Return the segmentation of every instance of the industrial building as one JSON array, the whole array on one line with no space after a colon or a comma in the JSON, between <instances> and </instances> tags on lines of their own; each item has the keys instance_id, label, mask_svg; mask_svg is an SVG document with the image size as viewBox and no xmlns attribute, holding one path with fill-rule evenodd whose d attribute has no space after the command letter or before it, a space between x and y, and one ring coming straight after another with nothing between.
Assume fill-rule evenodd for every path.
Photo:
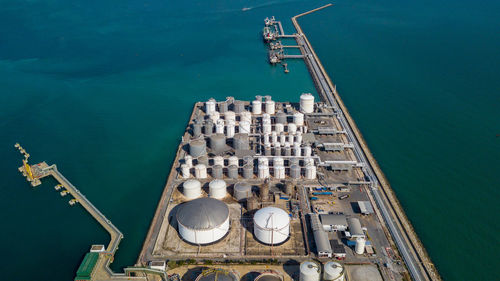
<instances>
[{"instance_id":1,"label":"industrial building","mask_svg":"<svg viewBox=\"0 0 500 281\"><path fill-rule=\"evenodd\" d=\"M327 233L325 231L322 224L320 222L317 214L310 214L311 223L311 227L313 231L314 240L316 247L318 257L323 258L331 258L333 254L332 249L329 242Z\"/></svg>"},{"instance_id":2,"label":"industrial building","mask_svg":"<svg viewBox=\"0 0 500 281\"><path fill-rule=\"evenodd\" d=\"M360 213L362 213L364 215L369 215L374 213L374 210L370 202L368 201L358 201L357 203L359 207Z\"/></svg>"},{"instance_id":3,"label":"industrial building","mask_svg":"<svg viewBox=\"0 0 500 281\"><path fill-rule=\"evenodd\" d=\"M360 222L358 218L354 217L349 217L348 219L347 217L348 228L350 235L351 238L365 238L366 236L363 230Z\"/></svg>"},{"instance_id":4,"label":"industrial building","mask_svg":"<svg viewBox=\"0 0 500 281\"><path fill-rule=\"evenodd\" d=\"M348 228L346 216L341 214L320 214L321 223L322 223L324 230L329 232L336 231L344 231Z\"/></svg>"}]
</instances>

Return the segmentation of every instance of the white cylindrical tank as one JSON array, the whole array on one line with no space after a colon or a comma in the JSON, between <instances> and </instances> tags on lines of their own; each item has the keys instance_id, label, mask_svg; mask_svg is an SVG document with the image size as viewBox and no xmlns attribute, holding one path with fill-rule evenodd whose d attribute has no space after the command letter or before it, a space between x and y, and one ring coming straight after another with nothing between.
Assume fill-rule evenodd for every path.
<instances>
[{"instance_id":1,"label":"white cylindrical tank","mask_svg":"<svg viewBox=\"0 0 500 281\"><path fill-rule=\"evenodd\" d=\"M193 160L192 156L188 155L187 154L184 158L184 161L186 165L190 168L194 167L193 166L192 160Z\"/></svg>"},{"instance_id":2,"label":"white cylindrical tank","mask_svg":"<svg viewBox=\"0 0 500 281\"><path fill-rule=\"evenodd\" d=\"M300 144L296 143L294 145L294 156L301 156L301 149Z\"/></svg>"},{"instance_id":3,"label":"white cylindrical tank","mask_svg":"<svg viewBox=\"0 0 500 281\"><path fill-rule=\"evenodd\" d=\"M314 164L314 159L311 157L307 157L305 158L304 159L304 166L313 166Z\"/></svg>"},{"instance_id":4,"label":"white cylindrical tank","mask_svg":"<svg viewBox=\"0 0 500 281\"><path fill-rule=\"evenodd\" d=\"M258 175L260 179L264 179L269 177L269 167L266 165L259 165L258 168Z\"/></svg>"},{"instance_id":5,"label":"white cylindrical tank","mask_svg":"<svg viewBox=\"0 0 500 281\"><path fill-rule=\"evenodd\" d=\"M176 213L176 217L180 236L186 241L193 244L200 244L200 245L213 243L223 238L227 233L229 229L229 208L224 202L212 198L208 198L200 198L181 204Z\"/></svg>"},{"instance_id":6,"label":"white cylindrical tank","mask_svg":"<svg viewBox=\"0 0 500 281\"><path fill-rule=\"evenodd\" d=\"M225 123L223 119L218 119L216 125L216 133L219 134L224 134Z\"/></svg>"},{"instance_id":7,"label":"white cylindrical tank","mask_svg":"<svg viewBox=\"0 0 500 281\"><path fill-rule=\"evenodd\" d=\"M257 239L261 242L268 245L273 244L279 244L287 240L290 232L290 219L288 214L282 209L275 207L266 207L261 209L256 212L253 218L254 226L254 233Z\"/></svg>"},{"instance_id":8,"label":"white cylindrical tank","mask_svg":"<svg viewBox=\"0 0 500 281\"><path fill-rule=\"evenodd\" d=\"M277 165L279 166L274 166L274 177L277 179L284 179L285 177L285 167L281 165Z\"/></svg>"},{"instance_id":9,"label":"white cylindrical tank","mask_svg":"<svg viewBox=\"0 0 500 281\"><path fill-rule=\"evenodd\" d=\"M226 121L226 122L231 120L232 121L236 121L236 115L234 111L228 111L224 113L224 118Z\"/></svg>"},{"instance_id":10,"label":"white cylindrical tank","mask_svg":"<svg viewBox=\"0 0 500 281\"><path fill-rule=\"evenodd\" d=\"M271 131L272 127L270 123L266 123L264 124L263 124L262 128L263 128L262 132L265 134L270 134L272 130Z\"/></svg>"},{"instance_id":11,"label":"white cylindrical tank","mask_svg":"<svg viewBox=\"0 0 500 281\"><path fill-rule=\"evenodd\" d=\"M224 158L221 156L216 156L213 159L214 163L214 167L216 165L224 166Z\"/></svg>"},{"instance_id":12,"label":"white cylindrical tank","mask_svg":"<svg viewBox=\"0 0 500 281\"><path fill-rule=\"evenodd\" d=\"M183 195L188 199L195 199L201 196L201 183L197 180L191 179L193 180L188 180L183 183Z\"/></svg>"},{"instance_id":13,"label":"white cylindrical tank","mask_svg":"<svg viewBox=\"0 0 500 281\"><path fill-rule=\"evenodd\" d=\"M190 177L190 167L186 164L182 164L181 167L181 173L183 178L186 179Z\"/></svg>"},{"instance_id":14,"label":"white cylindrical tank","mask_svg":"<svg viewBox=\"0 0 500 281\"><path fill-rule=\"evenodd\" d=\"M216 111L212 113L209 116L209 118L214 122L212 123L216 124L220 117L220 113Z\"/></svg>"},{"instance_id":15,"label":"white cylindrical tank","mask_svg":"<svg viewBox=\"0 0 500 281\"><path fill-rule=\"evenodd\" d=\"M356 239L355 250L356 254L362 255L363 254L365 250L365 246L366 242L364 238L359 237L357 238Z\"/></svg>"},{"instance_id":16,"label":"white cylindrical tank","mask_svg":"<svg viewBox=\"0 0 500 281\"><path fill-rule=\"evenodd\" d=\"M300 96L300 111L304 113L313 113L314 111L314 97L312 94L308 93L305 93Z\"/></svg>"},{"instance_id":17,"label":"white cylindrical tank","mask_svg":"<svg viewBox=\"0 0 500 281\"><path fill-rule=\"evenodd\" d=\"M240 113L240 121L246 121L250 123L252 122L252 113L251 113L248 111L244 111Z\"/></svg>"},{"instance_id":18,"label":"white cylindrical tank","mask_svg":"<svg viewBox=\"0 0 500 281\"><path fill-rule=\"evenodd\" d=\"M275 132L274 130L271 134L271 142L274 147L277 142L278 138L278 136L276 130Z\"/></svg>"},{"instance_id":19,"label":"white cylindrical tank","mask_svg":"<svg viewBox=\"0 0 500 281\"><path fill-rule=\"evenodd\" d=\"M284 159L281 157L274 157L273 162L273 166L284 166Z\"/></svg>"},{"instance_id":20,"label":"white cylindrical tank","mask_svg":"<svg viewBox=\"0 0 500 281\"><path fill-rule=\"evenodd\" d=\"M299 112L295 112L293 115L293 122L297 127L305 125L304 124L304 114Z\"/></svg>"},{"instance_id":21,"label":"white cylindrical tank","mask_svg":"<svg viewBox=\"0 0 500 281\"><path fill-rule=\"evenodd\" d=\"M215 112L216 112L216 102L215 100L211 98L205 104L205 111L207 115L209 115Z\"/></svg>"},{"instance_id":22,"label":"white cylindrical tank","mask_svg":"<svg viewBox=\"0 0 500 281\"><path fill-rule=\"evenodd\" d=\"M307 179L311 180L316 178L316 166L311 165L307 165L306 168L305 174L306 178Z\"/></svg>"},{"instance_id":23,"label":"white cylindrical tank","mask_svg":"<svg viewBox=\"0 0 500 281\"><path fill-rule=\"evenodd\" d=\"M310 157L312 152L312 150L310 146L305 146L304 149L304 156L306 157Z\"/></svg>"},{"instance_id":24,"label":"white cylindrical tank","mask_svg":"<svg viewBox=\"0 0 500 281\"><path fill-rule=\"evenodd\" d=\"M227 128L226 135L229 139L230 138L234 137L235 133L235 121L227 121Z\"/></svg>"},{"instance_id":25,"label":"white cylindrical tank","mask_svg":"<svg viewBox=\"0 0 500 281\"><path fill-rule=\"evenodd\" d=\"M294 144L294 136L293 134L289 134L288 136L288 140L287 141L290 145L291 146L295 145Z\"/></svg>"},{"instance_id":26,"label":"white cylindrical tank","mask_svg":"<svg viewBox=\"0 0 500 281\"><path fill-rule=\"evenodd\" d=\"M296 134L295 138L295 142L301 144L302 144L302 134L299 130Z\"/></svg>"},{"instance_id":27,"label":"white cylindrical tank","mask_svg":"<svg viewBox=\"0 0 500 281\"><path fill-rule=\"evenodd\" d=\"M250 122L246 121L240 121L239 124L239 133L250 134Z\"/></svg>"},{"instance_id":28,"label":"white cylindrical tank","mask_svg":"<svg viewBox=\"0 0 500 281\"><path fill-rule=\"evenodd\" d=\"M203 164L197 164L195 167L195 177L199 179L203 179L207 178L207 169L205 165Z\"/></svg>"},{"instance_id":29,"label":"white cylindrical tank","mask_svg":"<svg viewBox=\"0 0 500 281\"><path fill-rule=\"evenodd\" d=\"M306 261L302 263L301 262L300 269L299 281L319 281L320 279L321 269L320 265L315 262L311 261Z\"/></svg>"},{"instance_id":30,"label":"white cylindrical tank","mask_svg":"<svg viewBox=\"0 0 500 281\"><path fill-rule=\"evenodd\" d=\"M295 134L297 131L297 126L293 123L289 123L287 127L288 127L288 133L291 134Z\"/></svg>"},{"instance_id":31,"label":"white cylindrical tank","mask_svg":"<svg viewBox=\"0 0 500 281\"><path fill-rule=\"evenodd\" d=\"M271 100L267 100L265 103L265 105L266 113L271 115L274 114L275 114L275 102Z\"/></svg>"},{"instance_id":32,"label":"white cylindrical tank","mask_svg":"<svg viewBox=\"0 0 500 281\"><path fill-rule=\"evenodd\" d=\"M286 135L282 133L281 135L280 133L280 145L283 146L285 145L286 139Z\"/></svg>"},{"instance_id":33,"label":"white cylindrical tank","mask_svg":"<svg viewBox=\"0 0 500 281\"><path fill-rule=\"evenodd\" d=\"M252 100L252 113L255 114L261 114L262 112L262 102L258 100L254 100L253 102Z\"/></svg>"},{"instance_id":34,"label":"white cylindrical tank","mask_svg":"<svg viewBox=\"0 0 500 281\"><path fill-rule=\"evenodd\" d=\"M282 123L279 123L275 124L275 132L278 134L282 133L284 130L284 125Z\"/></svg>"},{"instance_id":35,"label":"white cylindrical tank","mask_svg":"<svg viewBox=\"0 0 500 281\"><path fill-rule=\"evenodd\" d=\"M334 261L329 261L331 262L328 262L324 265L323 278L326 281L344 281L345 279L344 274L344 270L343 266L339 263Z\"/></svg>"},{"instance_id":36,"label":"white cylindrical tank","mask_svg":"<svg viewBox=\"0 0 500 281\"><path fill-rule=\"evenodd\" d=\"M235 165L235 166L239 166L239 160L237 156L230 156L228 160L228 166Z\"/></svg>"},{"instance_id":37,"label":"white cylindrical tank","mask_svg":"<svg viewBox=\"0 0 500 281\"><path fill-rule=\"evenodd\" d=\"M271 134L267 133L263 135L263 140L264 144L270 144L270 135Z\"/></svg>"},{"instance_id":38,"label":"white cylindrical tank","mask_svg":"<svg viewBox=\"0 0 500 281\"><path fill-rule=\"evenodd\" d=\"M266 157L259 157L258 160L258 165L261 166L261 165L268 166L269 164L269 159Z\"/></svg>"},{"instance_id":39,"label":"white cylindrical tank","mask_svg":"<svg viewBox=\"0 0 500 281\"><path fill-rule=\"evenodd\" d=\"M224 198L226 196L227 192L226 187L226 182L223 180L218 179L211 181L209 184L209 194L211 198L220 199Z\"/></svg>"}]
</instances>

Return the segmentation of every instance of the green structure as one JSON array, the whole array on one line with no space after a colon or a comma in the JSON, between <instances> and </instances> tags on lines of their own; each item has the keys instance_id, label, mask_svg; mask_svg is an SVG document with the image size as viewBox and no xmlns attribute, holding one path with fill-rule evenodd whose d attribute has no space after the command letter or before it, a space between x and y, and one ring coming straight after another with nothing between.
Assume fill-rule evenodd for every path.
<instances>
[{"instance_id":1,"label":"green structure","mask_svg":"<svg viewBox=\"0 0 500 281\"><path fill-rule=\"evenodd\" d=\"M76 281L91 280L91 275L99 257L99 253L95 252L90 252L85 255L85 256L77 271L77 272L76 276L74 280Z\"/></svg>"}]
</instances>

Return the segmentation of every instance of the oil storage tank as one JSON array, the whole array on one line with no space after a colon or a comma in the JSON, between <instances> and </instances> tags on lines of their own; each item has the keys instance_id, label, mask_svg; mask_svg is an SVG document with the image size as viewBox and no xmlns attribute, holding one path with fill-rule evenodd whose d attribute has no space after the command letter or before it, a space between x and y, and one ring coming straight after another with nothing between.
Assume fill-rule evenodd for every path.
<instances>
[{"instance_id":1,"label":"oil storage tank","mask_svg":"<svg viewBox=\"0 0 500 281\"><path fill-rule=\"evenodd\" d=\"M200 181L192 179L193 180L188 180L183 183L183 195L188 199L195 199L201 196L201 185Z\"/></svg>"},{"instance_id":2,"label":"oil storage tank","mask_svg":"<svg viewBox=\"0 0 500 281\"><path fill-rule=\"evenodd\" d=\"M344 274L344 270L343 266L339 263L334 261L329 261L331 262L327 262L324 266L323 276L323 280L328 281L344 281L345 279Z\"/></svg>"},{"instance_id":3,"label":"oil storage tank","mask_svg":"<svg viewBox=\"0 0 500 281\"><path fill-rule=\"evenodd\" d=\"M306 261L302 263L301 262L300 269L299 281L319 281L320 279L321 268L320 265L315 262L311 261Z\"/></svg>"},{"instance_id":4,"label":"oil storage tank","mask_svg":"<svg viewBox=\"0 0 500 281\"><path fill-rule=\"evenodd\" d=\"M263 272L254 279L254 281L282 281L283 279L282 277L275 272Z\"/></svg>"},{"instance_id":5,"label":"oil storage tank","mask_svg":"<svg viewBox=\"0 0 500 281\"><path fill-rule=\"evenodd\" d=\"M250 184L242 182L241 182L234 184L234 188L233 192L234 198L238 201L244 200L252 196L252 187Z\"/></svg>"},{"instance_id":6,"label":"oil storage tank","mask_svg":"<svg viewBox=\"0 0 500 281\"><path fill-rule=\"evenodd\" d=\"M176 214L176 218L178 225L179 235L186 241L193 244L201 245L213 243L219 240L225 236L229 229L229 208L224 202L211 198L200 198L181 204Z\"/></svg>"},{"instance_id":7,"label":"oil storage tank","mask_svg":"<svg viewBox=\"0 0 500 281\"><path fill-rule=\"evenodd\" d=\"M240 280L236 272L232 271L228 271L223 269L215 268L211 268L203 271L199 274L195 280L196 281L236 281Z\"/></svg>"},{"instance_id":8,"label":"oil storage tank","mask_svg":"<svg viewBox=\"0 0 500 281\"><path fill-rule=\"evenodd\" d=\"M284 242L288 239L290 231L290 219L288 214L283 210L279 208L275 207L266 207L259 210L255 213L253 218L254 228L254 233L257 239L264 244L273 245L279 244Z\"/></svg>"},{"instance_id":9,"label":"oil storage tank","mask_svg":"<svg viewBox=\"0 0 500 281\"><path fill-rule=\"evenodd\" d=\"M226 189L226 183L225 181L220 179L218 179L211 181L209 184L209 193L211 198L220 199L224 198L225 197L227 192Z\"/></svg>"}]
</instances>

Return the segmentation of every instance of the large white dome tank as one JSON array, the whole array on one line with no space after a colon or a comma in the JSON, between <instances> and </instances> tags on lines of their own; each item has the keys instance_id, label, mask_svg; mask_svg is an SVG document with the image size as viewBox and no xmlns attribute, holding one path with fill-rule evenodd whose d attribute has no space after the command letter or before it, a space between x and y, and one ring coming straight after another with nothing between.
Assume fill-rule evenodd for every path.
<instances>
[{"instance_id":1,"label":"large white dome tank","mask_svg":"<svg viewBox=\"0 0 500 281\"><path fill-rule=\"evenodd\" d=\"M224 198L225 197L227 192L226 187L226 182L223 180L218 179L211 181L209 184L209 194L211 198L220 199Z\"/></svg>"},{"instance_id":2,"label":"large white dome tank","mask_svg":"<svg viewBox=\"0 0 500 281\"><path fill-rule=\"evenodd\" d=\"M323 279L326 281L343 281L345 280L344 275L344 270L343 266L339 263L334 261L329 261L331 262L327 262L324 266Z\"/></svg>"},{"instance_id":3,"label":"large white dome tank","mask_svg":"<svg viewBox=\"0 0 500 281\"><path fill-rule=\"evenodd\" d=\"M314 110L314 97L312 94L308 93L305 93L300 96L300 111L304 113L312 113Z\"/></svg>"},{"instance_id":4,"label":"large white dome tank","mask_svg":"<svg viewBox=\"0 0 500 281\"><path fill-rule=\"evenodd\" d=\"M290 219L288 214L282 209L275 207L266 207L259 210L255 213L253 218L254 228L254 233L257 239L262 243L272 245L279 244L283 242L288 238L290 231Z\"/></svg>"},{"instance_id":5,"label":"large white dome tank","mask_svg":"<svg viewBox=\"0 0 500 281\"><path fill-rule=\"evenodd\" d=\"M320 280L320 276L321 270L320 265L315 262L311 261L306 261L302 263L301 262L300 269L299 281L318 281Z\"/></svg>"},{"instance_id":6,"label":"large white dome tank","mask_svg":"<svg viewBox=\"0 0 500 281\"><path fill-rule=\"evenodd\" d=\"M176 221L177 219L179 233L184 240L190 243L200 245L213 243L223 238L229 230L229 208L224 202L211 198L205 198L207 197L193 200L180 205L176 213Z\"/></svg>"},{"instance_id":7,"label":"large white dome tank","mask_svg":"<svg viewBox=\"0 0 500 281\"><path fill-rule=\"evenodd\" d=\"M191 179L193 180L188 180L183 183L183 195L188 199L195 199L201 196L201 183L197 180Z\"/></svg>"}]
</instances>

